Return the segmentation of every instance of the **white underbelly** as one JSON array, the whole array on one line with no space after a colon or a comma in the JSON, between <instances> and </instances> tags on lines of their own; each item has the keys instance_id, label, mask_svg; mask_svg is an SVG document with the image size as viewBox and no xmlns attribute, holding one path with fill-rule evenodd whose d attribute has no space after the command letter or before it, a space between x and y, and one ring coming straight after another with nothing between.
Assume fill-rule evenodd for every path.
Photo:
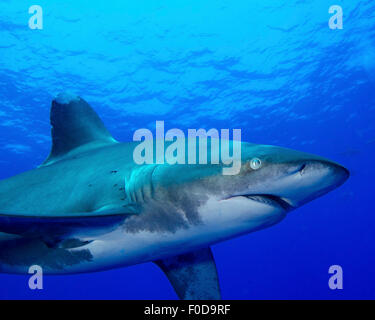
<instances>
[{"instance_id":1,"label":"white underbelly","mask_svg":"<svg viewBox=\"0 0 375 320\"><path fill-rule=\"evenodd\" d=\"M41 266L46 274L54 274L91 272L143 263L181 254L241 235L265 228L278 222L284 218L286 213L281 210L259 203L254 203L248 200L240 198L236 198L229 201L225 200L219 201L212 199L199 209L200 222L196 224L191 224L187 227L171 231L152 231L147 228L131 232L122 226L111 232L93 239L80 239L82 240L94 240L86 245L72 249L48 248L40 240L32 244L21 240L21 248L18 240L10 240L7 244L7 253L0 256L0 271L14 273L25 273L31 265L41 262Z\"/></svg>"},{"instance_id":2,"label":"white underbelly","mask_svg":"<svg viewBox=\"0 0 375 320\"><path fill-rule=\"evenodd\" d=\"M85 246L93 256L92 263L75 266L73 272L86 272L92 267L92 271L132 265L156 260L184 253L241 235L262 229L281 221L285 216L285 212L279 209L265 206L253 202L249 208L249 202L243 199L236 199L233 201L224 203L210 202L204 207L200 208L201 223L173 232L152 232L145 230L134 233L126 231L121 227L114 231L105 235Z\"/></svg>"}]
</instances>

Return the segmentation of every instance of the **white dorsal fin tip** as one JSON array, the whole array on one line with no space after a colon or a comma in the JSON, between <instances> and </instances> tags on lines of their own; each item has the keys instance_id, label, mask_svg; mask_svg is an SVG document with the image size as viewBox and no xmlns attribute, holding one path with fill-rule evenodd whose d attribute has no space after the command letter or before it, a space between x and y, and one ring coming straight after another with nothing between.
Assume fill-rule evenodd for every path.
<instances>
[{"instance_id":1,"label":"white dorsal fin tip","mask_svg":"<svg viewBox=\"0 0 375 320\"><path fill-rule=\"evenodd\" d=\"M68 104L75 101L79 101L80 97L70 92L61 92L63 93L59 93L55 98L54 101L58 103L59 104Z\"/></svg>"}]
</instances>

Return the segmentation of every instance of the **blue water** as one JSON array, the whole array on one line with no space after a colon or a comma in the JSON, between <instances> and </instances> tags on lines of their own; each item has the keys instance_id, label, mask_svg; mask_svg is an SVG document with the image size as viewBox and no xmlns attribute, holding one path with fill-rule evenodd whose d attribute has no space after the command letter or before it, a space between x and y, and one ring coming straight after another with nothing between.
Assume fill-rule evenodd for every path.
<instances>
[{"instance_id":1,"label":"blue water","mask_svg":"<svg viewBox=\"0 0 375 320\"><path fill-rule=\"evenodd\" d=\"M374 212L375 150L375 4L373 0L340 0L330 3L325 0L245 0L231 1L217 0L195 1L172 0L158 1L64 1L38 0L44 11L44 30L29 30L28 25L30 1L1 0L0 8L0 178L6 178L39 165L47 156L50 146L49 106L54 96L61 91L71 91L81 96L95 108L117 140L130 141L135 130L141 128L154 130L155 120L164 120L167 128L242 128L242 141L278 145L321 155L341 163L351 171L351 177L343 186L293 212L281 223L271 228L216 245L213 250L217 263L224 299L375 299L375 216ZM0 298L55 299L101 298L106 299L175 299L176 295L161 271L152 263L93 274L45 277L43 291L30 291L26 276L0 275ZM344 30L331 30L328 26L328 7L334 4L341 5L344 11ZM328 286L328 267L335 264L341 265L344 273L344 289L332 291Z\"/></svg>"}]
</instances>

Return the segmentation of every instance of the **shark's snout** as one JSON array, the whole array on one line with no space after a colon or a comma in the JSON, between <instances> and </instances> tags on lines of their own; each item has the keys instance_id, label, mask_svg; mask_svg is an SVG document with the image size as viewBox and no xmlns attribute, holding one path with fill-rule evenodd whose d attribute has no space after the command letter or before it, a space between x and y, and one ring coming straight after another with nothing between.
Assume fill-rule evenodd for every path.
<instances>
[{"instance_id":1,"label":"shark's snout","mask_svg":"<svg viewBox=\"0 0 375 320\"><path fill-rule=\"evenodd\" d=\"M296 185L299 185L301 189L300 194L296 193L296 197L295 201L297 206L301 205L325 194L335 189L343 184L349 177L350 173L346 168L334 162L327 160L314 160L312 161L304 162L303 168L300 172L301 179L295 179Z\"/></svg>"},{"instance_id":2,"label":"shark's snout","mask_svg":"<svg viewBox=\"0 0 375 320\"><path fill-rule=\"evenodd\" d=\"M327 193L343 184L349 178L349 171L341 165L327 159L314 155L293 150L273 146L261 145L249 146L245 151L246 160L244 168L242 172L243 186L233 192L229 198L241 196L245 197L253 202L260 202L264 204L281 208L286 211L290 211L302 205ZM262 162L262 165L255 168L251 166L254 156Z\"/></svg>"},{"instance_id":3,"label":"shark's snout","mask_svg":"<svg viewBox=\"0 0 375 320\"><path fill-rule=\"evenodd\" d=\"M333 173L335 176L337 180L338 186L342 184L349 178L350 174L349 170L344 167L340 165L335 163L331 163L332 169L334 171Z\"/></svg>"},{"instance_id":4,"label":"shark's snout","mask_svg":"<svg viewBox=\"0 0 375 320\"><path fill-rule=\"evenodd\" d=\"M296 208L331 191L343 184L349 178L349 171L339 164L326 160L319 160L315 159L311 160L307 159L303 159L301 160L279 165L285 168L284 175L282 174L276 179L268 184L267 193L279 197L281 201L290 206L289 209Z\"/></svg>"}]
</instances>

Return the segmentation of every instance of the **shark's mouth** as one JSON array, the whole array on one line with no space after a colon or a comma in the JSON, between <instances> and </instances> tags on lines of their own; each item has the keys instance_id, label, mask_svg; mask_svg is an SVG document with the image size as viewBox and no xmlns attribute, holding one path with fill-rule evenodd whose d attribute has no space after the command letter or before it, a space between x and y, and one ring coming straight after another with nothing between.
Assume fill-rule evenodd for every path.
<instances>
[{"instance_id":1,"label":"shark's mouth","mask_svg":"<svg viewBox=\"0 0 375 320\"><path fill-rule=\"evenodd\" d=\"M268 205L275 207L280 207L286 211L289 211L295 208L293 206L287 199L277 196L269 194L250 194L246 195L237 195L231 198L238 197L244 197L250 200Z\"/></svg>"}]
</instances>

